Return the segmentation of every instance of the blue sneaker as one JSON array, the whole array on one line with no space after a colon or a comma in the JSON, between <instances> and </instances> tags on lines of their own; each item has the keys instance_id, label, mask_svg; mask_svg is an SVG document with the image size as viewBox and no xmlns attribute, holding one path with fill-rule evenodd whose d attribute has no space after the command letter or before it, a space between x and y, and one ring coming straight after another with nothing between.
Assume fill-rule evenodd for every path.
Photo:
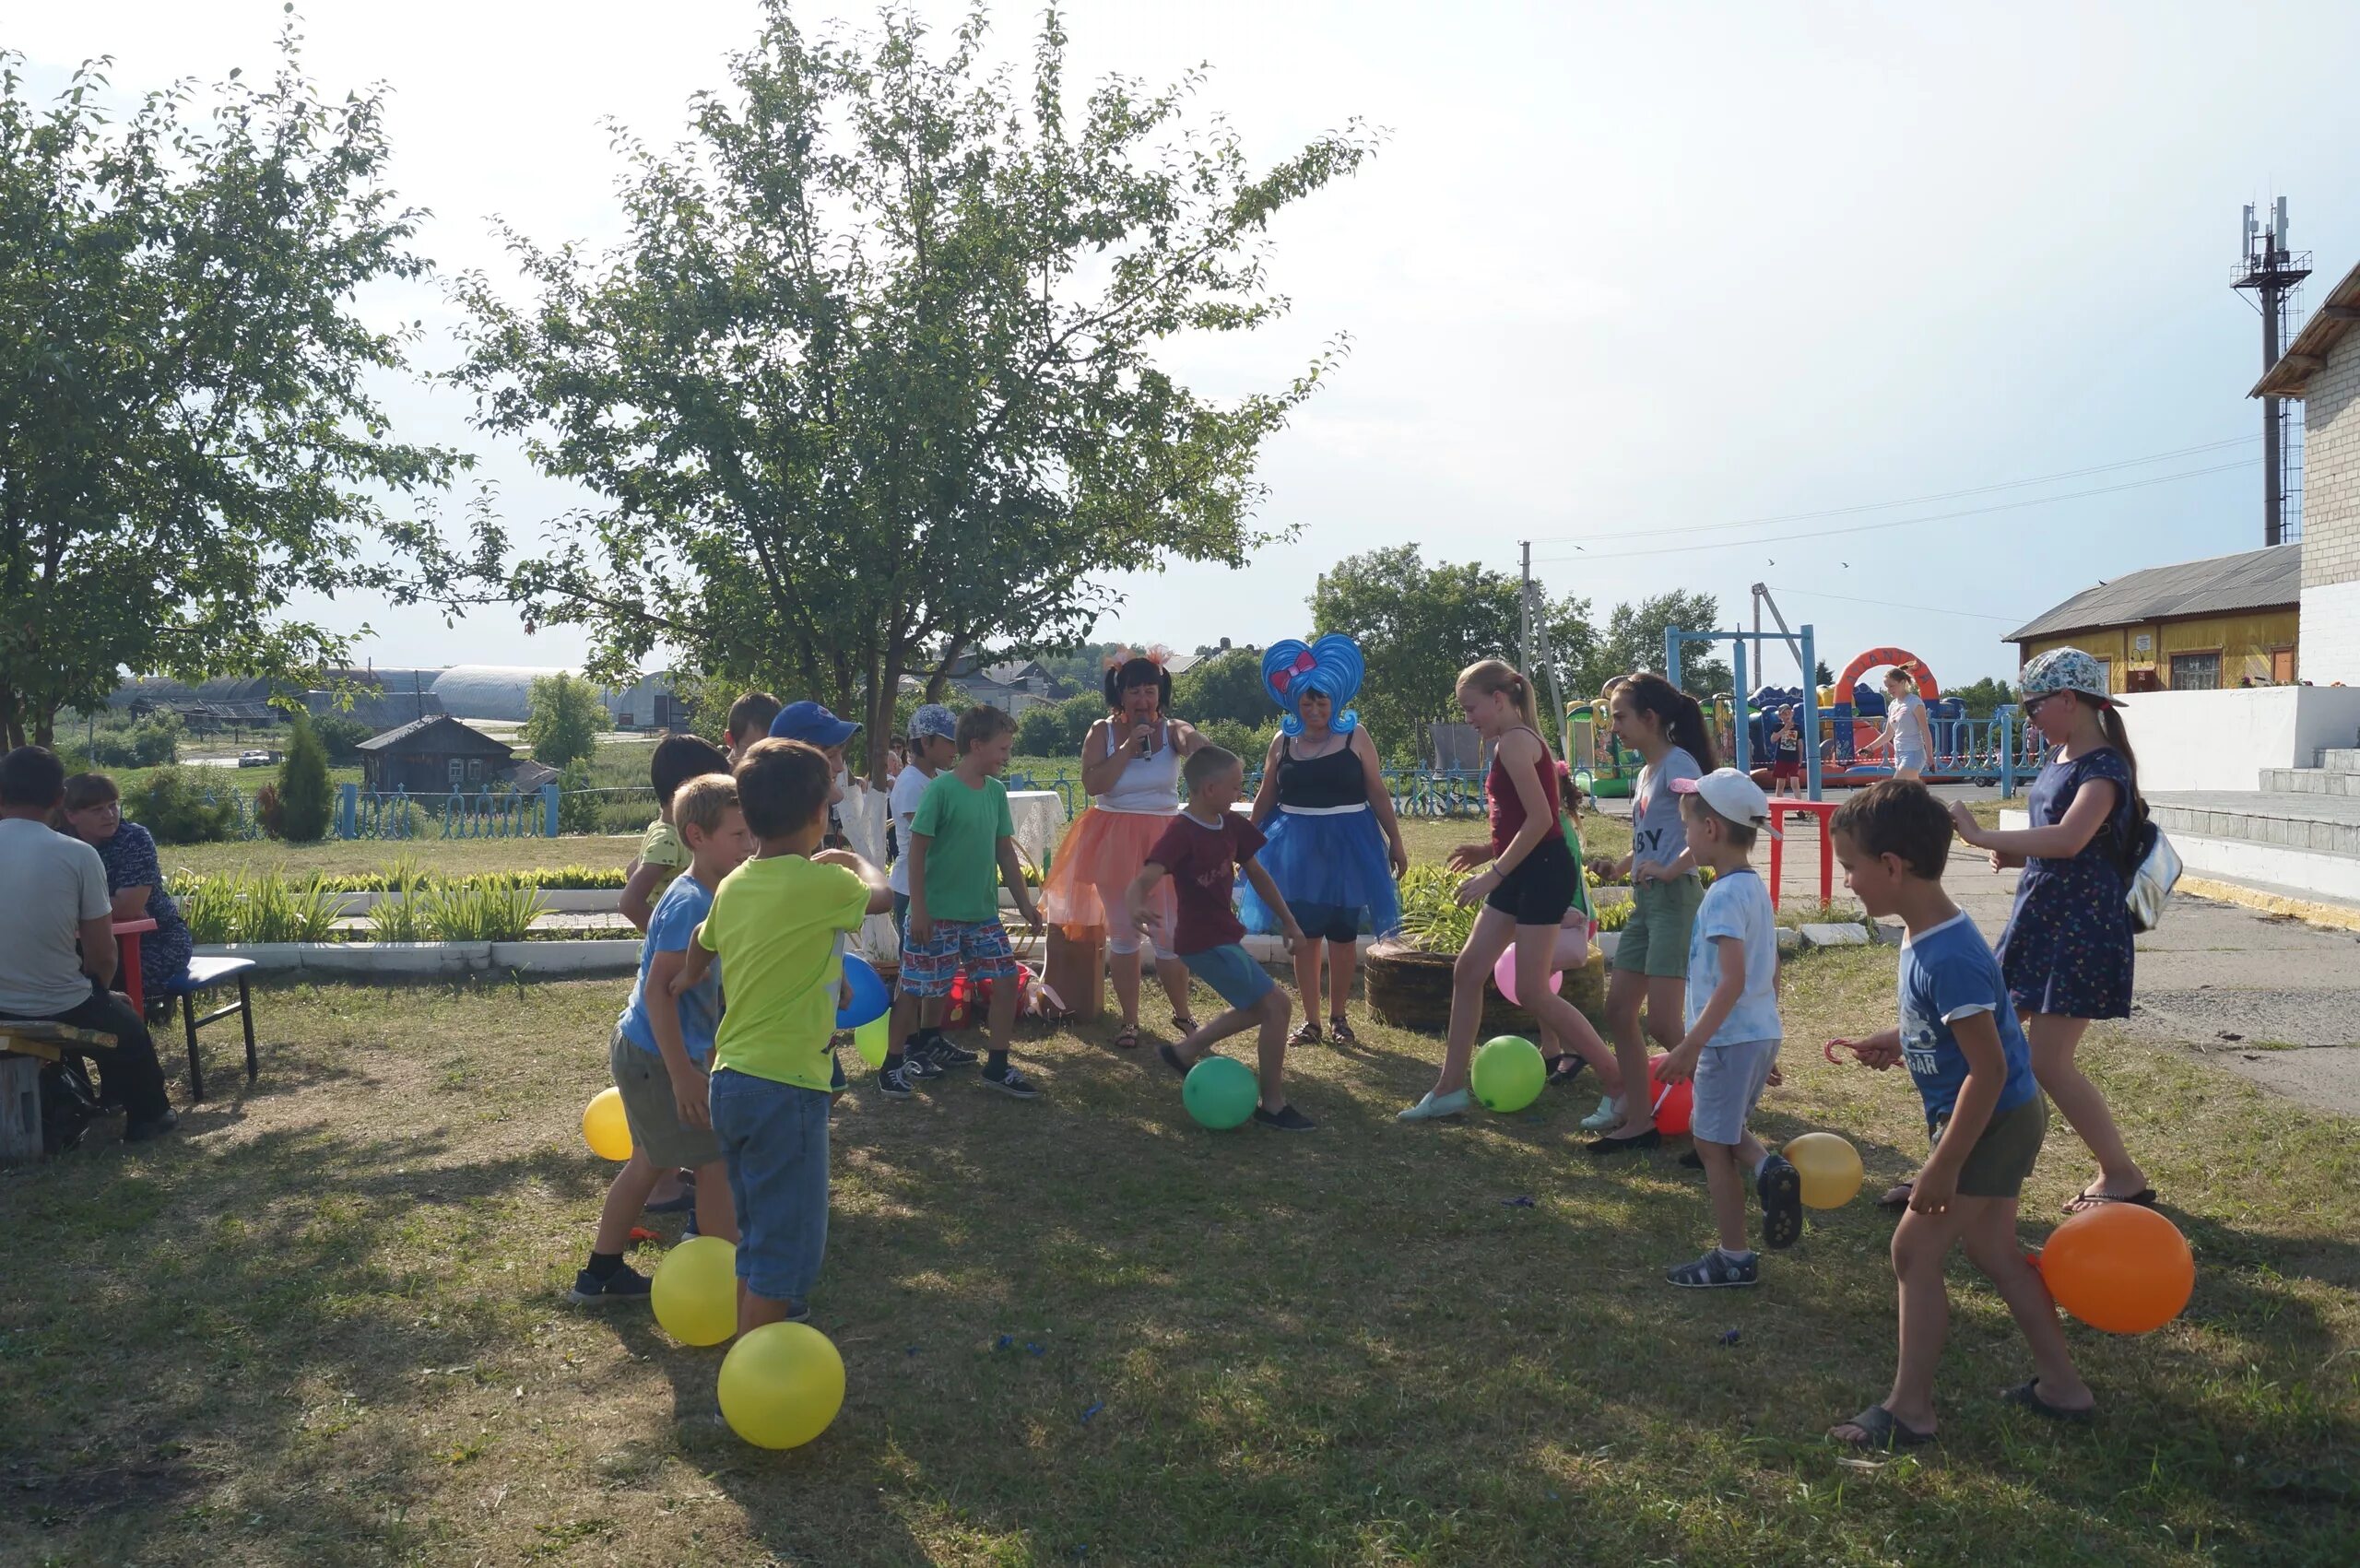
<instances>
[{"instance_id":1,"label":"blue sneaker","mask_svg":"<svg viewBox=\"0 0 2360 1568\"><path fill-rule=\"evenodd\" d=\"M605 1305L619 1302L647 1299L653 1287L651 1279L623 1264L602 1280L586 1267L580 1271L568 1297L571 1302L582 1305Z\"/></svg>"}]
</instances>

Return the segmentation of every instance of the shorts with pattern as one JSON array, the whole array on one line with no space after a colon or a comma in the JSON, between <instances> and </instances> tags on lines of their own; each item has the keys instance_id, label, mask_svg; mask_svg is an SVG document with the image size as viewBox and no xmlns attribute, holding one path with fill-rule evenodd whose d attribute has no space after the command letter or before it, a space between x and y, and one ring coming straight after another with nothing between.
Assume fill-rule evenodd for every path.
<instances>
[{"instance_id":1,"label":"shorts with pattern","mask_svg":"<svg viewBox=\"0 0 2360 1568\"><path fill-rule=\"evenodd\" d=\"M899 982L902 993L919 998L948 996L962 965L973 980L1007 980L1015 978L1018 967L1005 927L997 919L980 922L934 921L930 936L922 940L914 938L903 947Z\"/></svg>"}]
</instances>

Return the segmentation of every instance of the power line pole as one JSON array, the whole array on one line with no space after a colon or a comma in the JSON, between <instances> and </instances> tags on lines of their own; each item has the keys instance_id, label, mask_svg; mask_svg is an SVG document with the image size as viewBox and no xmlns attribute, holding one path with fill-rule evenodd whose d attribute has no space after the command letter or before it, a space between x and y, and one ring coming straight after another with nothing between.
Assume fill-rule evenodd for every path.
<instances>
[{"instance_id":1,"label":"power line pole","mask_svg":"<svg viewBox=\"0 0 2360 1568\"><path fill-rule=\"evenodd\" d=\"M2311 272L2309 253L2295 254L2287 248L2287 204L2283 196L2276 198L2271 227L2260 228L2252 204L2244 208L2245 257L2232 287L2254 293L2263 329L2263 370L2266 374L2279 360L2284 337L2291 334L2295 289ZM2263 398L2264 546L2274 546L2300 536L2299 524L2289 529L2284 513L2292 464L2287 415L2281 398Z\"/></svg>"}]
</instances>

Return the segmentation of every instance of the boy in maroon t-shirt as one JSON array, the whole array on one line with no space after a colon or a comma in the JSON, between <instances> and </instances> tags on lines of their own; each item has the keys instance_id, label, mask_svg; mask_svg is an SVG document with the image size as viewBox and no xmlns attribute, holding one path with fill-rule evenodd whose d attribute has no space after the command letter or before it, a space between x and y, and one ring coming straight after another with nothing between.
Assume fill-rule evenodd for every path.
<instances>
[{"instance_id":1,"label":"boy in maroon t-shirt","mask_svg":"<svg viewBox=\"0 0 2360 1568\"><path fill-rule=\"evenodd\" d=\"M1143 931L1147 929L1146 899L1162 876L1174 877L1177 908L1174 947L1191 973L1212 987L1231 1008L1178 1043L1158 1048L1163 1061L1183 1075L1221 1040L1258 1026L1260 1102L1253 1120L1285 1131L1307 1131L1316 1125L1288 1102L1283 1089L1283 1061L1292 1006L1287 996L1242 948L1244 931L1232 904L1235 871L1241 867L1257 892L1280 920L1287 950L1292 954L1304 934L1269 876L1255 859L1266 838L1251 822L1230 808L1243 795L1244 769L1237 755L1208 744L1192 754L1183 767L1188 804L1162 834L1128 893L1129 916Z\"/></svg>"}]
</instances>

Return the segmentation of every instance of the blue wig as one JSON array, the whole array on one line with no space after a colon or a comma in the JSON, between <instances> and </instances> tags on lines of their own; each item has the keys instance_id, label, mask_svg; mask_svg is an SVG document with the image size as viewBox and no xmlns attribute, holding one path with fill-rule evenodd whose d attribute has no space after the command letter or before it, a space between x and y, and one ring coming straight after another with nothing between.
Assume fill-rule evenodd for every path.
<instances>
[{"instance_id":1,"label":"blue wig","mask_svg":"<svg viewBox=\"0 0 2360 1568\"><path fill-rule=\"evenodd\" d=\"M1358 713L1347 706L1359 690L1364 675L1364 662L1355 641L1342 633L1328 633L1309 644L1291 639L1273 645L1264 655L1261 666L1267 690L1284 715L1280 728L1290 737L1303 733L1298 705L1305 690L1316 690L1328 698L1335 711L1330 726L1339 733L1348 733L1358 725Z\"/></svg>"}]
</instances>

